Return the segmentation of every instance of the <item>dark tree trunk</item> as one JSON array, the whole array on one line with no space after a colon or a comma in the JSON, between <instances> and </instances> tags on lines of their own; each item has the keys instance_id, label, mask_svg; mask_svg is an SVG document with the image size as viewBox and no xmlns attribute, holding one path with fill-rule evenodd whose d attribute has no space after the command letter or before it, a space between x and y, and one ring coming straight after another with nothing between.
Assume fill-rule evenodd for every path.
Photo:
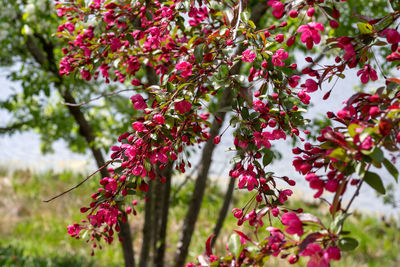
<instances>
[{"instance_id":1,"label":"dark tree trunk","mask_svg":"<svg viewBox=\"0 0 400 267\"><path fill-rule=\"evenodd\" d=\"M178 267L184 266L185 261L187 256L189 247L199 213L206 186L206 183L209 169L211 164L213 151L215 147L213 140L219 133L222 123L220 123L214 118L210 132L210 136L203 149L198 174L190 203L184 221L180 240L178 244L177 252L175 256L175 266ZM221 96L219 108L222 109L231 103L231 87L226 87L223 92L223 95ZM223 122L225 117L226 113L219 112L217 115Z\"/></svg>"},{"instance_id":2,"label":"dark tree trunk","mask_svg":"<svg viewBox=\"0 0 400 267\"><path fill-rule=\"evenodd\" d=\"M222 120L221 124L214 120L211 127L209 139L203 149L199 170L191 200L184 221L180 240L178 244L177 251L175 255L175 267L183 267L188 253L191 240L200 210L201 205L205 190L209 168L211 164L212 156L215 147L213 140L218 134L225 118L226 112L219 112L215 115ZM268 7L267 2L256 5L252 10L251 20L257 25ZM231 89L230 87L225 87L219 102L219 109L222 109L230 105L232 100ZM231 74L238 74L240 70L241 66L240 62L235 65L231 71ZM244 51L243 46L240 46L236 53L240 54Z\"/></svg>"},{"instance_id":3,"label":"dark tree trunk","mask_svg":"<svg viewBox=\"0 0 400 267\"><path fill-rule=\"evenodd\" d=\"M150 251L153 238L153 202L153 183L149 183L149 189L146 194L146 198L147 200L145 206L145 217L143 225L142 233L142 242L140 258L139 267L147 267L149 262L150 262Z\"/></svg>"},{"instance_id":4,"label":"dark tree trunk","mask_svg":"<svg viewBox=\"0 0 400 267\"><path fill-rule=\"evenodd\" d=\"M159 176L158 178L157 176L156 181L153 181L153 185L154 191L152 195L153 195L154 202L152 214L153 216L153 237L152 244L153 254L155 253L157 245L160 227L161 222L162 204L162 197L164 184L160 181Z\"/></svg>"},{"instance_id":5,"label":"dark tree trunk","mask_svg":"<svg viewBox=\"0 0 400 267\"><path fill-rule=\"evenodd\" d=\"M166 169L164 169L162 173L166 179L166 181L162 188L162 195L160 199L161 203L162 203L161 208L161 216L159 222L159 227L158 236L156 237L157 243L155 250L154 261L154 266L159 267L164 267L164 260L166 245L167 228L169 211L170 199L172 179L173 164L169 164Z\"/></svg>"},{"instance_id":6,"label":"dark tree trunk","mask_svg":"<svg viewBox=\"0 0 400 267\"><path fill-rule=\"evenodd\" d=\"M229 208L232 198L236 179L231 177L230 180L227 190L225 195L223 204L220 210L218 218L214 228L213 233L215 235L211 242L211 246L212 248L215 244L221 230L223 226L224 221L228 213Z\"/></svg>"},{"instance_id":7,"label":"dark tree trunk","mask_svg":"<svg viewBox=\"0 0 400 267\"><path fill-rule=\"evenodd\" d=\"M126 223L120 223L120 229L119 236L122 240L121 243L123 251L124 260L125 264L126 267L136 267L134 255L133 241L131 237L131 235L130 226L128 222Z\"/></svg>"}]
</instances>

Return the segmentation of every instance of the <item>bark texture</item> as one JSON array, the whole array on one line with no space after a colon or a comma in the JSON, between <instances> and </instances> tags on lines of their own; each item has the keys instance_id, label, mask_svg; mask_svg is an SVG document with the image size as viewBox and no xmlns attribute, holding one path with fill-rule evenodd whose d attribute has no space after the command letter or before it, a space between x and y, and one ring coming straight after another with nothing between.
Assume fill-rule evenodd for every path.
<instances>
[{"instance_id":1,"label":"bark texture","mask_svg":"<svg viewBox=\"0 0 400 267\"><path fill-rule=\"evenodd\" d=\"M223 226L224 221L228 213L230 204L232 199L235 183L236 179L231 177L230 180L227 190L225 195L223 204L220 210L218 218L214 228L213 233L215 235L211 242L211 246L212 248L215 244L217 239Z\"/></svg>"}]
</instances>

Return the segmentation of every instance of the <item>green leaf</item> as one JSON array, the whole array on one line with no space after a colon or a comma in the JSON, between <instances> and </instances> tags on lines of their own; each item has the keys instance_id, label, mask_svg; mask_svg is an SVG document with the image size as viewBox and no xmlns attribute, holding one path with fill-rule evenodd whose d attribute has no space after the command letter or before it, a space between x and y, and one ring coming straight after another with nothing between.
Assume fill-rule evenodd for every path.
<instances>
[{"instance_id":1,"label":"green leaf","mask_svg":"<svg viewBox=\"0 0 400 267\"><path fill-rule=\"evenodd\" d=\"M348 131L351 137L353 137L357 134L356 129L361 127L360 125L353 123L348 126Z\"/></svg>"},{"instance_id":2,"label":"green leaf","mask_svg":"<svg viewBox=\"0 0 400 267\"><path fill-rule=\"evenodd\" d=\"M399 171L397 169L389 160L385 158L383 161L384 166L385 166L388 171L394 178L397 183L398 181Z\"/></svg>"},{"instance_id":3,"label":"green leaf","mask_svg":"<svg viewBox=\"0 0 400 267\"><path fill-rule=\"evenodd\" d=\"M204 45L202 44L197 46L196 46L194 51L195 59L197 63L201 63L203 61L204 49Z\"/></svg>"},{"instance_id":4,"label":"green leaf","mask_svg":"<svg viewBox=\"0 0 400 267\"><path fill-rule=\"evenodd\" d=\"M223 79L226 78L229 72L229 68L228 65L224 64L222 64L219 69L219 70L218 74L219 78Z\"/></svg>"},{"instance_id":5,"label":"green leaf","mask_svg":"<svg viewBox=\"0 0 400 267\"><path fill-rule=\"evenodd\" d=\"M231 251L236 258L238 259L243 249L243 245L241 243L240 238L238 234L232 234L229 239L228 243L229 251Z\"/></svg>"},{"instance_id":6,"label":"green leaf","mask_svg":"<svg viewBox=\"0 0 400 267\"><path fill-rule=\"evenodd\" d=\"M364 176L364 181L379 193L384 194L386 193L383 183L380 177L380 176L373 172L366 172Z\"/></svg>"},{"instance_id":7,"label":"green leaf","mask_svg":"<svg viewBox=\"0 0 400 267\"><path fill-rule=\"evenodd\" d=\"M243 107L241 111L241 116L242 114L243 119L248 120L250 116L249 113L249 111L247 107Z\"/></svg>"},{"instance_id":8,"label":"green leaf","mask_svg":"<svg viewBox=\"0 0 400 267\"><path fill-rule=\"evenodd\" d=\"M338 245L340 249L345 251L349 251L353 250L358 247L359 243L356 239L348 237L345 237L340 239Z\"/></svg>"},{"instance_id":9,"label":"green leaf","mask_svg":"<svg viewBox=\"0 0 400 267\"><path fill-rule=\"evenodd\" d=\"M346 152L343 148L339 147L332 151L329 155L329 157L337 159L343 161L345 161L347 157Z\"/></svg>"},{"instance_id":10,"label":"green leaf","mask_svg":"<svg viewBox=\"0 0 400 267\"><path fill-rule=\"evenodd\" d=\"M372 152L370 155L371 158L375 161L379 162L383 162L384 158L384 156L382 150L380 148L376 147Z\"/></svg>"},{"instance_id":11,"label":"green leaf","mask_svg":"<svg viewBox=\"0 0 400 267\"><path fill-rule=\"evenodd\" d=\"M390 4L392 7L394 11L396 11L400 10L400 2L397 0L389 0Z\"/></svg>"},{"instance_id":12,"label":"green leaf","mask_svg":"<svg viewBox=\"0 0 400 267\"><path fill-rule=\"evenodd\" d=\"M256 29L256 26L253 21L249 20L248 19L248 24L249 24L251 28Z\"/></svg>"},{"instance_id":13,"label":"green leaf","mask_svg":"<svg viewBox=\"0 0 400 267\"><path fill-rule=\"evenodd\" d=\"M333 231L337 229L341 226L342 226L344 222L347 218L348 217L352 214L350 213L344 213L337 216L336 216L334 220L331 224L331 228Z\"/></svg>"},{"instance_id":14,"label":"green leaf","mask_svg":"<svg viewBox=\"0 0 400 267\"><path fill-rule=\"evenodd\" d=\"M235 164L240 162L241 160L241 156L239 155L234 156L230 161L229 164Z\"/></svg>"},{"instance_id":15,"label":"green leaf","mask_svg":"<svg viewBox=\"0 0 400 267\"><path fill-rule=\"evenodd\" d=\"M273 158L274 154L269 148L265 153L263 157L263 163L264 167L271 163Z\"/></svg>"},{"instance_id":16,"label":"green leaf","mask_svg":"<svg viewBox=\"0 0 400 267\"><path fill-rule=\"evenodd\" d=\"M359 29L362 34L371 34L373 31L373 26L368 23L363 23L361 22L357 24L358 29Z\"/></svg>"}]
</instances>

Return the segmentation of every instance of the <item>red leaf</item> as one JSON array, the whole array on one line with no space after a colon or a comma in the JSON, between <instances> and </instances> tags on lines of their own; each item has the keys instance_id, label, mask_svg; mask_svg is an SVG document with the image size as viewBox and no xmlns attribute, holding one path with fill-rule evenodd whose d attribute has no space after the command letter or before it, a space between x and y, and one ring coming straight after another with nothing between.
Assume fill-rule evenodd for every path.
<instances>
[{"instance_id":1,"label":"red leaf","mask_svg":"<svg viewBox=\"0 0 400 267\"><path fill-rule=\"evenodd\" d=\"M241 237L248 241L252 241L251 240L247 235L242 232L237 230L232 230L235 232Z\"/></svg>"},{"instance_id":2,"label":"red leaf","mask_svg":"<svg viewBox=\"0 0 400 267\"><path fill-rule=\"evenodd\" d=\"M391 82L398 84L400 84L400 79L398 78L387 78L386 81Z\"/></svg>"},{"instance_id":3,"label":"red leaf","mask_svg":"<svg viewBox=\"0 0 400 267\"><path fill-rule=\"evenodd\" d=\"M307 236L306 237L300 244L299 247L299 253L300 253L306 249L308 245L308 244L312 243L319 238L323 236L323 235L318 232L316 233L312 233Z\"/></svg>"},{"instance_id":4,"label":"red leaf","mask_svg":"<svg viewBox=\"0 0 400 267\"><path fill-rule=\"evenodd\" d=\"M206 242L206 253L208 256L212 255L212 253L211 242L213 238L216 235L214 234L213 234L209 236Z\"/></svg>"}]
</instances>

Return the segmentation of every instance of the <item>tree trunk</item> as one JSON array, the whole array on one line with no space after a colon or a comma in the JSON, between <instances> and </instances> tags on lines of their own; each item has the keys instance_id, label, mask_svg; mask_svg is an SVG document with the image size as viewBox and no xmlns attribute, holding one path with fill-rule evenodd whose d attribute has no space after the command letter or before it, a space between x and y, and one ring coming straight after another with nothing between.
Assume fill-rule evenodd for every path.
<instances>
[{"instance_id":1,"label":"tree trunk","mask_svg":"<svg viewBox=\"0 0 400 267\"><path fill-rule=\"evenodd\" d=\"M153 182L149 183L149 189L146 194L147 202L146 200L145 209L145 218L142 231L142 244L140 258L139 267L147 267L149 262L151 245L154 237L153 236L153 196L152 191L153 193L153 184L154 186Z\"/></svg>"},{"instance_id":2,"label":"tree trunk","mask_svg":"<svg viewBox=\"0 0 400 267\"><path fill-rule=\"evenodd\" d=\"M183 224L183 228L175 257L175 266L178 267L184 266L185 261L188 253L188 250L199 213L206 186L209 168L211 164L213 151L215 147L213 140L219 133L222 123L220 123L214 118L210 132L210 136L203 149L199 170L191 200ZM221 96L219 108L222 109L231 103L231 87L226 87L223 92L223 95ZM223 122L226 114L225 112L218 112L217 115Z\"/></svg>"},{"instance_id":3,"label":"tree trunk","mask_svg":"<svg viewBox=\"0 0 400 267\"><path fill-rule=\"evenodd\" d=\"M175 255L175 266L180 267L184 266L192 236L194 231L195 225L199 214L202 201L204 195L209 168L211 164L212 156L215 147L213 140L218 134L225 118L226 112L219 112L215 115L222 120L222 123L218 123L216 119L213 121L210 132L210 136L202 152L199 170L191 200L184 221L180 240L178 244L177 251ZM260 3L253 8L250 19L257 25L268 7L267 3ZM222 95L219 101L219 109L222 109L230 105L232 100L231 89L230 87L225 87ZM241 67L241 61L235 65L231 71L231 74L238 74ZM241 54L244 49L241 45L235 54Z\"/></svg>"},{"instance_id":4,"label":"tree trunk","mask_svg":"<svg viewBox=\"0 0 400 267\"><path fill-rule=\"evenodd\" d=\"M161 210L161 215L158 236L156 237L157 243L155 251L154 260L154 267L164 267L164 260L166 245L167 228L169 211L172 179L173 164L169 164L166 169L162 172L166 179L166 183L163 186L162 196L161 201L162 205Z\"/></svg>"},{"instance_id":5,"label":"tree trunk","mask_svg":"<svg viewBox=\"0 0 400 267\"><path fill-rule=\"evenodd\" d=\"M134 255L133 241L131 235L130 226L128 222L124 223L120 222L122 223L119 224L120 228L119 236L121 240L122 238L121 244L122 246L125 265L127 267L136 267Z\"/></svg>"},{"instance_id":6,"label":"tree trunk","mask_svg":"<svg viewBox=\"0 0 400 267\"><path fill-rule=\"evenodd\" d=\"M215 235L211 242L211 246L212 248L215 244L219 234L223 226L224 221L228 213L229 208L232 198L236 179L231 177L230 180L227 190L225 195L223 204L220 210L218 218L216 224L214 228L213 233Z\"/></svg>"},{"instance_id":7,"label":"tree trunk","mask_svg":"<svg viewBox=\"0 0 400 267\"><path fill-rule=\"evenodd\" d=\"M158 170L157 175L157 177L155 181L153 181L153 186L154 190L152 195L153 195L154 202L152 214L153 218L153 231L152 229L153 237L152 243L153 257L153 261L155 258L155 251L156 251L159 234L161 221L162 207L162 203L164 184L159 180L160 176L158 172L160 172L160 170Z\"/></svg>"}]
</instances>

